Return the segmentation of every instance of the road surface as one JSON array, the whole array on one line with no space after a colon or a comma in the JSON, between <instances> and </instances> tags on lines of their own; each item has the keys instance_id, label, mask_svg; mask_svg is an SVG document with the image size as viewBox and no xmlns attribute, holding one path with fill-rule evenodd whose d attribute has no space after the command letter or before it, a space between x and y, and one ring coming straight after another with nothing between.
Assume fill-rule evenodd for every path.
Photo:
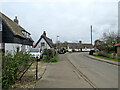
<instances>
[{"instance_id":1,"label":"road surface","mask_svg":"<svg viewBox=\"0 0 120 90\"><path fill-rule=\"evenodd\" d=\"M50 63L48 64L45 72L41 79L36 83L35 88L92 88L92 86L81 77L76 69L68 60L69 59L67 59L65 54L60 54L59 57L59 61L56 63Z\"/></svg>"},{"instance_id":2,"label":"road surface","mask_svg":"<svg viewBox=\"0 0 120 90\"><path fill-rule=\"evenodd\" d=\"M35 88L118 88L118 67L114 65L103 62L102 62L92 59L89 58L83 55L86 53L69 53L67 54L60 54L59 57L59 61L56 63L50 63L48 64L45 72L41 79L37 82Z\"/></svg>"},{"instance_id":3,"label":"road surface","mask_svg":"<svg viewBox=\"0 0 120 90\"><path fill-rule=\"evenodd\" d=\"M68 54L67 58L71 61L73 65L89 79L97 88L118 88L118 66L110 64L103 62L102 62L92 59L89 58L83 55L86 53L71 53L73 54Z\"/></svg>"}]
</instances>

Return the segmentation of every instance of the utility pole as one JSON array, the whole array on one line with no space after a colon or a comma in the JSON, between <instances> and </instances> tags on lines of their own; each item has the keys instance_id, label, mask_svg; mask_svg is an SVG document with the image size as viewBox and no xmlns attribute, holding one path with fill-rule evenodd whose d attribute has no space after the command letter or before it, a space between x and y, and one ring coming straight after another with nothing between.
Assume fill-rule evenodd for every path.
<instances>
[{"instance_id":1,"label":"utility pole","mask_svg":"<svg viewBox=\"0 0 120 90\"><path fill-rule=\"evenodd\" d=\"M116 43L119 43L120 41L120 0L118 3L118 42Z\"/></svg>"},{"instance_id":2,"label":"utility pole","mask_svg":"<svg viewBox=\"0 0 120 90\"><path fill-rule=\"evenodd\" d=\"M92 43L92 24L91 26L91 45Z\"/></svg>"}]
</instances>

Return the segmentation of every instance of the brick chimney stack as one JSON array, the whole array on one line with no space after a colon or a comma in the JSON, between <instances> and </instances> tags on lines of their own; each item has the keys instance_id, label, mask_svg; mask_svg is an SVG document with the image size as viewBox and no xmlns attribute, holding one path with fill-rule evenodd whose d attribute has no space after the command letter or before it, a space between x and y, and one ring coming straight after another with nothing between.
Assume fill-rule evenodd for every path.
<instances>
[{"instance_id":1,"label":"brick chimney stack","mask_svg":"<svg viewBox=\"0 0 120 90\"><path fill-rule=\"evenodd\" d=\"M44 30L43 35L46 36L46 31L45 32Z\"/></svg>"},{"instance_id":2,"label":"brick chimney stack","mask_svg":"<svg viewBox=\"0 0 120 90\"><path fill-rule=\"evenodd\" d=\"M79 41L80 44L82 44L82 41Z\"/></svg>"},{"instance_id":3,"label":"brick chimney stack","mask_svg":"<svg viewBox=\"0 0 120 90\"><path fill-rule=\"evenodd\" d=\"M18 20L16 15L14 21L17 25L19 21Z\"/></svg>"}]
</instances>

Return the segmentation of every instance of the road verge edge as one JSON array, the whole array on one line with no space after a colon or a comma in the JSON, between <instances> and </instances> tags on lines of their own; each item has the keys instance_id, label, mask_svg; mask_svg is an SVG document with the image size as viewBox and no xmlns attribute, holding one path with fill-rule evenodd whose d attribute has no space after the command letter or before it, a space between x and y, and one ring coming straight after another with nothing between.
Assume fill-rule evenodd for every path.
<instances>
[{"instance_id":1,"label":"road verge edge","mask_svg":"<svg viewBox=\"0 0 120 90\"><path fill-rule=\"evenodd\" d=\"M103 59L93 56L87 54L83 55L89 58L103 62L115 65L120 66L120 62L118 62L107 60Z\"/></svg>"}]
</instances>

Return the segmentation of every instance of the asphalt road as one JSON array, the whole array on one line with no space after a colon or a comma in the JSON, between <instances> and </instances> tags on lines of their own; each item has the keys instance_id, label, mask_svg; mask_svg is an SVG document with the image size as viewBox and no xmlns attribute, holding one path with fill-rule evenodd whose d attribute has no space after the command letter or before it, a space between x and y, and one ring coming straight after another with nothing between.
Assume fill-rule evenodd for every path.
<instances>
[{"instance_id":1,"label":"asphalt road","mask_svg":"<svg viewBox=\"0 0 120 90\"><path fill-rule=\"evenodd\" d=\"M70 53L72 54L68 54L67 57L74 66L83 74L98 88L118 88L118 66L110 64L103 62L102 62L92 59L89 58L83 55L86 53Z\"/></svg>"},{"instance_id":2,"label":"asphalt road","mask_svg":"<svg viewBox=\"0 0 120 90\"><path fill-rule=\"evenodd\" d=\"M59 61L56 63L50 63L48 64L45 72L40 80L36 83L35 88L93 88L90 84L83 79L84 78L80 76L79 73L74 66L70 63L65 54L60 54L59 57Z\"/></svg>"}]
</instances>

